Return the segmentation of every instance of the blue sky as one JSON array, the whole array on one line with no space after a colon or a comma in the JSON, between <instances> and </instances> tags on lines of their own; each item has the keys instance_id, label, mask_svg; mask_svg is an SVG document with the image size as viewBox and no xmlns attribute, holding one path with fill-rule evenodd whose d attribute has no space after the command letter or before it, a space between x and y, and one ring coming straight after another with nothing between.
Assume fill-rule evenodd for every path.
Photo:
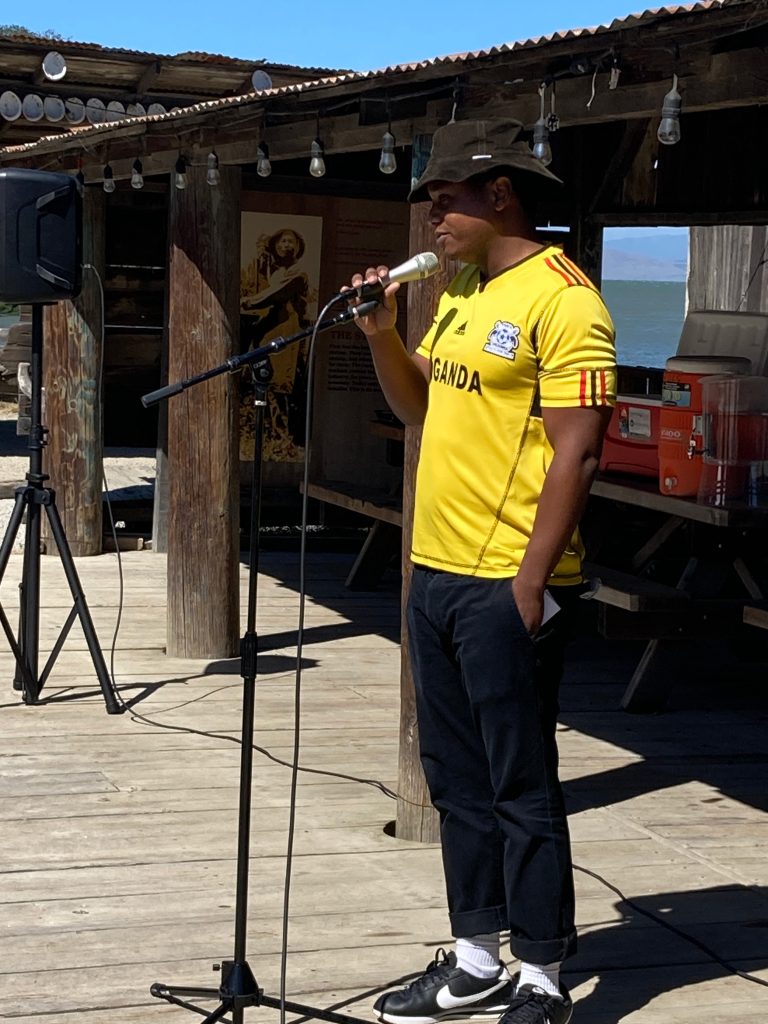
<instances>
[{"instance_id":1,"label":"blue sky","mask_svg":"<svg viewBox=\"0 0 768 1024\"><path fill-rule=\"evenodd\" d=\"M241 0L210 0L206 3L174 0L149 5L108 0L95 3L63 4L58 0L37 0L35 4L19 5L12 15L5 3L0 22L20 23L37 32L52 30L74 41L168 54L194 50L249 59L308 66L364 70L487 47L565 29L601 24L644 9L643 3L630 0L583 0L578 4L557 0L539 4L521 0L444 1L390 0L375 6L330 0L290 0L286 2L246 3Z\"/></svg>"}]
</instances>

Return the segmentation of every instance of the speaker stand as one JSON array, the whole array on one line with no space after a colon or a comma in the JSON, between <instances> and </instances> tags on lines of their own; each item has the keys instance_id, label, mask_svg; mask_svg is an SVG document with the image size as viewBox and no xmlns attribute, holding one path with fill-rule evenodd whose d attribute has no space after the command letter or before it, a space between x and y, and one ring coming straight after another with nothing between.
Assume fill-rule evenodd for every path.
<instances>
[{"instance_id":1,"label":"speaker stand","mask_svg":"<svg viewBox=\"0 0 768 1024\"><path fill-rule=\"evenodd\" d=\"M26 511L26 530L20 598L18 642L0 603L0 621L16 661L14 688L22 691L24 703L32 705L40 704L40 695L74 621L79 618L109 715L122 713L125 709L114 688L105 663L56 504L54 491L45 485L48 476L42 472L42 453L46 443L47 429L41 423L42 411L43 305L38 303L32 305L32 334L30 367L31 387L31 419L29 441L30 461L26 485L16 489L14 507L0 549L0 584L3 579L16 538ZM71 592L74 603L42 671L38 675L40 610L40 554L41 516L44 509Z\"/></svg>"}]
</instances>

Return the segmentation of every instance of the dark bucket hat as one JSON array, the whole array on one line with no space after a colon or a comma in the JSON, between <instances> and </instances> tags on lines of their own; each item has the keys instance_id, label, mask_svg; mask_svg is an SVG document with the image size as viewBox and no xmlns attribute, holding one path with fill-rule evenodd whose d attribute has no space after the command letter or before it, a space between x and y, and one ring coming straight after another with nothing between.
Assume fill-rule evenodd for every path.
<instances>
[{"instance_id":1,"label":"dark bucket hat","mask_svg":"<svg viewBox=\"0 0 768 1024\"><path fill-rule=\"evenodd\" d=\"M427 185L435 181L459 182L496 168L504 168L538 175L553 184L562 184L561 180L546 168L533 153L527 142L520 137L524 127L520 122L508 119L490 118L483 120L453 121L435 130L431 153L425 170L413 186L408 198L409 202L416 203L428 200Z\"/></svg>"}]
</instances>

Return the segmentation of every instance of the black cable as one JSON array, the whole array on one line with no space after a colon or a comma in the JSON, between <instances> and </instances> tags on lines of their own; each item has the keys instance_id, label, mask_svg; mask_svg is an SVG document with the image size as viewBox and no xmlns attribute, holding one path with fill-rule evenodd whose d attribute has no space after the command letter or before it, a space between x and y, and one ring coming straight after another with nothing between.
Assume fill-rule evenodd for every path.
<instances>
[{"instance_id":1,"label":"black cable","mask_svg":"<svg viewBox=\"0 0 768 1024\"><path fill-rule=\"evenodd\" d=\"M768 987L768 981L738 969L722 958L707 945L671 923L667 920L640 906L615 886L598 873L574 863L574 869L595 879L620 898L623 902L637 913L655 922L702 951L713 961L735 975L745 980Z\"/></svg>"},{"instance_id":2,"label":"black cable","mask_svg":"<svg viewBox=\"0 0 768 1024\"><path fill-rule=\"evenodd\" d=\"M128 710L132 720L154 727L171 731L186 733L212 739L219 739L239 745L241 741L239 736L201 730L188 726L173 725L168 723L159 722L138 713L128 706ZM405 800L400 795L378 780L350 775L325 769L310 768L299 765L297 770L304 773L329 777L370 786L378 790L384 795L393 800ZM294 763L280 758L273 754L267 749L252 743L252 749L279 766L294 769ZM199 697L185 703L191 704L204 697ZM414 803L414 806L422 806L410 801L404 801Z\"/></svg>"},{"instance_id":3,"label":"black cable","mask_svg":"<svg viewBox=\"0 0 768 1024\"><path fill-rule=\"evenodd\" d=\"M124 577L121 556L109 491L109 487L102 459L102 478L112 536L114 541L117 557L119 581L119 587L118 610L111 648L110 665L110 676L117 701L124 711L126 706L115 683L115 669L114 662L117 638L119 633L124 605ZM105 299L103 282L100 273L93 264L84 264L83 269L90 270L93 274L99 287L101 321L100 326L100 363L97 386L96 409L103 409L103 389L105 354Z\"/></svg>"}]
</instances>

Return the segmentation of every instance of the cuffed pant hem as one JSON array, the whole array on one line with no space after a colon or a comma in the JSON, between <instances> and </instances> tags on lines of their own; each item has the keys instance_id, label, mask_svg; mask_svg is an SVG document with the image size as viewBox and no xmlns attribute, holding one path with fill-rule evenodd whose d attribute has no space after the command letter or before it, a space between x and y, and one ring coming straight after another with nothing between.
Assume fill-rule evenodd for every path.
<instances>
[{"instance_id":1,"label":"cuffed pant hem","mask_svg":"<svg viewBox=\"0 0 768 1024\"><path fill-rule=\"evenodd\" d=\"M508 926L505 905L500 905L472 911L467 911L449 914L452 934L456 938L463 938L506 930Z\"/></svg>"},{"instance_id":2,"label":"cuffed pant hem","mask_svg":"<svg viewBox=\"0 0 768 1024\"><path fill-rule=\"evenodd\" d=\"M563 938L539 941L532 940L510 935L510 948L515 957L521 961L540 965L561 962L576 952L577 944L577 936L575 931Z\"/></svg>"}]
</instances>

